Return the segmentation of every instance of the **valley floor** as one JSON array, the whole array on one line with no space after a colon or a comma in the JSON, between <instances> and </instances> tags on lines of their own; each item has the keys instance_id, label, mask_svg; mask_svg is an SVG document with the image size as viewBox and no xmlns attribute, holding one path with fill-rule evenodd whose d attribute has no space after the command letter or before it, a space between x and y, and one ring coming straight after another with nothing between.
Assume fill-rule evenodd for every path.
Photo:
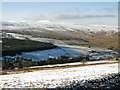
<instances>
[{"instance_id":1,"label":"valley floor","mask_svg":"<svg viewBox=\"0 0 120 90\"><path fill-rule=\"evenodd\" d=\"M89 55L89 59L106 59L110 60L110 58L113 58L115 56L114 53L117 55L118 55L118 52L114 52L116 51L100 48L94 48L94 47L92 48L79 46L69 45L57 45L57 48L47 50L43 50L39 51L41 50L30 52L22 52L22 55L17 55L12 57L16 57L20 56L18 57L23 57L27 59L31 58L32 60L32 61L47 60L49 58L57 58L61 56L70 56L68 57L73 58L81 56L85 56ZM95 51L93 54L92 51ZM6 56L9 57L11 56Z\"/></svg>"}]
</instances>

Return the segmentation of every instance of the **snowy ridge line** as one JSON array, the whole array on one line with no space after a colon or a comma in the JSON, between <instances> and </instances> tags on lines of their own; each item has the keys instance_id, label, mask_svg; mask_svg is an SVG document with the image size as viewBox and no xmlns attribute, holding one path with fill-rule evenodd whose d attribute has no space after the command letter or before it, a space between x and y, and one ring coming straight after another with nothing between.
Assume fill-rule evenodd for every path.
<instances>
[{"instance_id":1,"label":"snowy ridge line","mask_svg":"<svg viewBox=\"0 0 120 90\"><path fill-rule=\"evenodd\" d=\"M2 29L4 29L15 30L13 29L18 30L24 29L25 30L36 31L34 30L40 31L38 30L39 28L41 32L42 30L40 29L44 29L50 31L77 31L92 32L107 31L113 31L118 32L118 26L101 25L87 25L73 24L59 23L60 22L48 21L46 19L46 21L30 22L3 22L2 25Z\"/></svg>"}]
</instances>

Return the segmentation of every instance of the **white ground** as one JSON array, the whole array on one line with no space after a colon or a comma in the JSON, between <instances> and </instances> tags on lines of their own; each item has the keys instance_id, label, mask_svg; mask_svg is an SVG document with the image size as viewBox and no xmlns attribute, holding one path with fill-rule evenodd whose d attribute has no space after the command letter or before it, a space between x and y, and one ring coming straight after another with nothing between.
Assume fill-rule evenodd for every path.
<instances>
[{"instance_id":1,"label":"white ground","mask_svg":"<svg viewBox=\"0 0 120 90\"><path fill-rule=\"evenodd\" d=\"M12 87L22 88L27 87L33 87L38 88L47 87L52 88L50 87L55 87L67 84L69 85L71 81L72 83L74 79L76 82L77 80L82 81L80 80L91 79L100 78L105 76L106 75L114 73L118 73L118 64L107 64L105 65L99 65L89 66L77 67L61 69L47 70L43 70L39 71L29 72L21 74L4 75L1 75L0 78L1 82L0 83L0 88L7 87L5 88Z\"/></svg>"},{"instance_id":2,"label":"white ground","mask_svg":"<svg viewBox=\"0 0 120 90\"><path fill-rule=\"evenodd\" d=\"M92 56L89 58L94 59L99 59L101 57L105 58L108 57L113 57L113 55L109 54L114 51L110 50L106 50L98 48L91 48L78 46L64 45L60 46L59 44L59 48L52 49L46 50L37 51L29 52L23 52L22 55L18 55L14 57L21 56L25 58L30 58L34 61L43 60L47 60L49 58L56 58L62 56L66 56L66 55L70 57L76 57L86 55L84 56L88 55ZM89 53L91 52L88 52L92 50L99 51L99 53Z\"/></svg>"}]
</instances>

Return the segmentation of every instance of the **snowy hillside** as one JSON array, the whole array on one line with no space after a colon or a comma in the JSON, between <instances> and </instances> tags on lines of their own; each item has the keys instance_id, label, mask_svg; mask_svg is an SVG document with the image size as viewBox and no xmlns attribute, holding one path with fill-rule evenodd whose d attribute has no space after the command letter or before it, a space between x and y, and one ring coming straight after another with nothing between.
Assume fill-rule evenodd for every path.
<instances>
[{"instance_id":1,"label":"snowy hillside","mask_svg":"<svg viewBox=\"0 0 120 90\"><path fill-rule=\"evenodd\" d=\"M40 20L42 21L34 22L24 22L26 21L18 22L2 22L2 27L4 31L4 29L13 30L26 30L41 31L45 30L50 31L78 31L91 32L106 31L113 31L117 32L118 31L118 27L116 26L100 25L87 25L71 24L59 23L57 22L45 20Z\"/></svg>"}]
</instances>

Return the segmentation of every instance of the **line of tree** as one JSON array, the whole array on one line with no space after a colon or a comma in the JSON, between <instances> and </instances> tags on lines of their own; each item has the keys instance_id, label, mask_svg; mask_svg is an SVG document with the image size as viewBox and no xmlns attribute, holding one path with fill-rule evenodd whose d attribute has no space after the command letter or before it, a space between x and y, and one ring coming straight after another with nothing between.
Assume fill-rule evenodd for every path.
<instances>
[{"instance_id":1,"label":"line of tree","mask_svg":"<svg viewBox=\"0 0 120 90\"><path fill-rule=\"evenodd\" d=\"M24 60L24 58L20 59L22 58L18 58L17 62L6 62L6 58L5 60L4 58L2 64L3 62L2 66L3 70L12 69L16 68L21 69L25 67L36 66L48 65L59 64L69 63L76 62L82 62L83 64L87 61L89 61L89 58L87 57L82 56L74 58L70 58L66 56L60 56L62 57L54 58L50 58L47 60L34 61L30 60Z\"/></svg>"}]
</instances>

